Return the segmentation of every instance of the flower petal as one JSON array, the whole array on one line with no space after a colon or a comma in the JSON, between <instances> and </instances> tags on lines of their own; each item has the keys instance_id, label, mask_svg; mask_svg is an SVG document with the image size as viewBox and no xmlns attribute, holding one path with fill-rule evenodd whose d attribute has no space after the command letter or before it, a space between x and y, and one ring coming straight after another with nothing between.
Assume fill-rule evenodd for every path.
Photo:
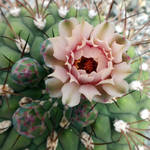
<instances>
[{"instance_id":1,"label":"flower petal","mask_svg":"<svg viewBox=\"0 0 150 150\"><path fill-rule=\"evenodd\" d=\"M60 22L59 25L59 30L60 36L63 36L68 37L72 36L72 32L75 27L78 23L77 19L75 18L69 18L71 19L66 19Z\"/></svg>"},{"instance_id":2,"label":"flower petal","mask_svg":"<svg viewBox=\"0 0 150 150\"><path fill-rule=\"evenodd\" d=\"M69 79L69 74L68 76L67 72L64 67L60 66L55 66L55 69L53 73L48 76L49 77L54 77L58 79L64 83L65 82Z\"/></svg>"},{"instance_id":3,"label":"flower petal","mask_svg":"<svg viewBox=\"0 0 150 150\"><path fill-rule=\"evenodd\" d=\"M108 79L100 81L97 85L108 84L112 84L113 85L114 84L114 80L112 79Z\"/></svg>"},{"instance_id":4,"label":"flower petal","mask_svg":"<svg viewBox=\"0 0 150 150\"><path fill-rule=\"evenodd\" d=\"M66 54L67 40L64 38L60 36L58 37L50 38L50 40L52 44L54 52L53 56L57 59L62 61L66 61Z\"/></svg>"},{"instance_id":5,"label":"flower petal","mask_svg":"<svg viewBox=\"0 0 150 150\"><path fill-rule=\"evenodd\" d=\"M64 63L62 62L57 60L53 55L54 51L53 50L52 45L49 39L48 39L44 41L42 45L41 52L42 56L43 54L44 61L47 66L51 68L54 68L54 65L60 65Z\"/></svg>"},{"instance_id":6,"label":"flower petal","mask_svg":"<svg viewBox=\"0 0 150 150\"><path fill-rule=\"evenodd\" d=\"M76 76L74 76L70 73L68 71L67 75L68 74L70 78L69 82L72 83L70 82L75 82L75 83L79 84L78 80L74 77Z\"/></svg>"},{"instance_id":7,"label":"flower petal","mask_svg":"<svg viewBox=\"0 0 150 150\"><path fill-rule=\"evenodd\" d=\"M99 40L104 41L108 43L110 43L112 38L114 34L114 25L110 23L106 22L105 22L101 24L99 24L97 25L91 35L91 39L95 41L95 40Z\"/></svg>"},{"instance_id":8,"label":"flower petal","mask_svg":"<svg viewBox=\"0 0 150 150\"><path fill-rule=\"evenodd\" d=\"M102 95L101 94L93 85L88 84L86 85L81 85L79 89L79 92L85 96L89 101L92 101L94 97L94 96L98 95Z\"/></svg>"},{"instance_id":9,"label":"flower petal","mask_svg":"<svg viewBox=\"0 0 150 150\"><path fill-rule=\"evenodd\" d=\"M82 21L81 24L77 25L75 29L74 29L72 34L73 36L74 38L74 36L79 38L80 39L84 39L82 38L88 39L90 35L92 30L93 30L93 26L91 25L87 22L86 21Z\"/></svg>"},{"instance_id":10,"label":"flower petal","mask_svg":"<svg viewBox=\"0 0 150 150\"><path fill-rule=\"evenodd\" d=\"M112 55L114 59L113 61L116 63L120 63L122 60L122 56L125 51L129 48L129 43L125 38L120 36L121 35L116 34L114 37L111 47L112 49Z\"/></svg>"},{"instance_id":11,"label":"flower petal","mask_svg":"<svg viewBox=\"0 0 150 150\"><path fill-rule=\"evenodd\" d=\"M131 72L130 64L125 63L127 62L122 62L122 63L115 65L114 64L114 68L112 72L112 78L119 79L123 79L128 76Z\"/></svg>"},{"instance_id":12,"label":"flower petal","mask_svg":"<svg viewBox=\"0 0 150 150\"><path fill-rule=\"evenodd\" d=\"M108 62L108 67L101 70L98 74L99 77L103 80L108 77L111 73L113 68L112 63L113 62Z\"/></svg>"},{"instance_id":13,"label":"flower petal","mask_svg":"<svg viewBox=\"0 0 150 150\"><path fill-rule=\"evenodd\" d=\"M63 85L61 92L62 90L62 102L64 105L68 105L69 107L73 107L79 104L80 100L80 95L81 95L78 90L79 90L79 85L75 83L66 83L65 85L64 83L64 87Z\"/></svg>"},{"instance_id":14,"label":"flower petal","mask_svg":"<svg viewBox=\"0 0 150 150\"><path fill-rule=\"evenodd\" d=\"M83 21L82 23L76 26L72 32L72 37L68 38L67 41L68 39L68 43L67 50L68 52L74 49L75 49L78 44L82 44L82 40L86 40L89 39L91 33L93 29L93 26L91 25L87 22Z\"/></svg>"},{"instance_id":15,"label":"flower petal","mask_svg":"<svg viewBox=\"0 0 150 150\"><path fill-rule=\"evenodd\" d=\"M103 89L110 95L114 97L120 97L124 95L126 92L127 94L128 88L128 84L125 80L121 80L117 79L115 80L114 78L114 85L110 84L106 84L102 85Z\"/></svg>"},{"instance_id":16,"label":"flower petal","mask_svg":"<svg viewBox=\"0 0 150 150\"><path fill-rule=\"evenodd\" d=\"M53 97L61 97L62 93L61 95L61 89L63 85L63 83L59 80L55 78L50 78L46 80L45 79L46 89L49 94L50 92L50 96Z\"/></svg>"}]
</instances>

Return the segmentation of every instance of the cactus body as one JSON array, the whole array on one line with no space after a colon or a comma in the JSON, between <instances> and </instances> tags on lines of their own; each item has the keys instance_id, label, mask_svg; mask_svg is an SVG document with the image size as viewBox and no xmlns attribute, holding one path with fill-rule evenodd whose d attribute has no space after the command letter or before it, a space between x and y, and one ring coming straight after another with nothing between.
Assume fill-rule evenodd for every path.
<instances>
[{"instance_id":1,"label":"cactus body","mask_svg":"<svg viewBox=\"0 0 150 150\"><path fill-rule=\"evenodd\" d=\"M13 118L13 123L14 127L17 131L20 134L26 136L30 138L33 138L42 134L45 130L46 129L45 124L44 122L45 118L44 114L39 106L36 103L26 104L22 109L22 107L17 109L17 110L14 114L12 120Z\"/></svg>"},{"instance_id":2,"label":"cactus body","mask_svg":"<svg viewBox=\"0 0 150 150\"><path fill-rule=\"evenodd\" d=\"M96 11L98 3L94 2L93 6L95 10L91 10L91 7L80 9L79 4L74 8L72 2L65 1L65 3L68 7L61 6L59 2L55 4L49 0L45 0L43 4L40 3L32 10L26 2L27 1L20 1L16 7L20 7L19 12L18 9L11 10L6 19L0 20L0 83L1 87L0 102L0 122L9 119L13 125L2 134L0 134L0 150L53 150L98 150L138 150L138 146L140 145L144 146L144 150L148 150L147 141L149 138L145 133L149 127L150 115L150 98L147 96L149 91L145 90L142 94L141 90L144 90L144 84L149 86L149 72L147 71L140 73L139 68L141 61L135 52L135 48L130 46L122 59L127 63L131 63L132 71L131 75L126 78L129 83L135 80L139 80L139 74L140 76L140 82L142 87L129 90L129 92L119 98L113 99L106 104L88 101L85 97L78 106L70 108L63 105L61 91L54 92L54 88L56 90L60 88L61 79L57 80L58 86L54 87L55 82L49 74L53 72L56 67L55 65L62 65L62 60L56 63L55 59L47 59L55 54L51 50L53 45L48 38L55 38L60 35L59 26L64 19L68 22L68 27L72 26L69 19L74 17L80 22L86 21L95 27L98 24L108 19L105 11L100 14ZM39 101L26 102L20 107L20 101L24 96ZM10 92L4 90L3 85L7 83L13 90ZM141 121L140 111L147 109L146 114L144 113L145 120ZM45 80L47 79L53 81L51 85L45 86ZM123 36L121 42L119 38L115 44L122 44ZM38 15L37 9L44 9L38 12L40 13L46 13ZM107 97L102 94L104 101ZM57 94L58 98L54 97L53 94ZM102 32L100 35L106 36ZM91 62L90 57L87 62ZM109 46L113 43L110 43L106 46ZM81 47L83 43L79 43ZM78 67L80 63L76 63ZM9 93L10 97L6 97ZM103 10L107 5L101 9ZM62 79L64 79L63 74L62 75Z\"/></svg>"},{"instance_id":3,"label":"cactus body","mask_svg":"<svg viewBox=\"0 0 150 150\"><path fill-rule=\"evenodd\" d=\"M37 61L31 58L26 57L22 59L21 59L15 63L13 67L12 68L11 73L11 77L13 81L13 83L14 81L16 85L17 84L21 86L27 87L31 86L30 87L37 85L40 81L42 79L44 70L43 69Z\"/></svg>"}]
</instances>

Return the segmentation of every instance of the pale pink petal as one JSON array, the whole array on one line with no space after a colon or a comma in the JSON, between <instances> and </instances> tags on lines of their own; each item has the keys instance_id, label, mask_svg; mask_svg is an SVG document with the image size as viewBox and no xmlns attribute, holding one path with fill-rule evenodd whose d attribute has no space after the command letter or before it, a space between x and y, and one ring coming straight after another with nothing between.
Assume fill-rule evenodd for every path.
<instances>
[{"instance_id":1,"label":"pale pink petal","mask_svg":"<svg viewBox=\"0 0 150 150\"><path fill-rule=\"evenodd\" d=\"M85 70L77 70L78 74L78 79L80 83L84 84L88 83L93 82L94 78L94 75L91 75L96 73L93 72L89 74L87 74Z\"/></svg>"},{"instance_id":2,"label":"pale pink petal","mask_svg":"<svg viewBox=\"0 0 150 150\"><path fill-rule=\"evenodd\" d=\"M60 36L63 36L68 37L72 36L72 32L74 28L78 25L78 20L75 18L69 18L71 19L66 19L60 22L59 25L59 32Z\"/></svg>"},{"instance_id":3,"label":"pale pink petal","mask_svg":"<svg viewBox=\"0 0 150 150\"><path fill-rule=\"evenodd\" d=\"M63 85L61 92L62 90L62 102L64 105L68 105L69 107L73 107L79 104L80 100L80 95L81 95L78 90L79 90L79 85L75 83L66 83L65 85L64 83L64 87Z\"/></svg>"},{"instance_id":4,"label":"pale pink petal","mask_svg":"<svg viewBox=\"0 0 150 150\"><path fill-rule=\"evenodd\" d=\"M104 69L107 65L107 60L105 56L101 50L95 47L90 47L86 45L87 46L85 46L77 51L74 56L75 60L77 60L81 58L83 56L87 58L92 58L98 63L97 70L98 71Z\"/></svg>"},{"instance_id":5,"label":"pale pink petal","mask_svg":"<svg viewBox=\"0 0 150 150\"><path fill-rule=\"evenodd\" d=\"M46 89L49 94L50 92L50 96L53 97L61 97L62 93L61 95L61 89L63 85L63 83L59 80L55 78L50 78L46 80L45 79Z\"/></svg>"},{"instance_id":6,"label":"pale pink petal","mask_svg":"<svg viewBox=\"0 0 150 150\"><path fill-rule=\"evenodd\" d=\"M80 39L84 39L82 38L88 39L90 35L92 30L93 30L93 26L88 23L89 22L83 21L82 20L81 24L77 25L75 29L73 31L72 36L77 38L78 37Z\"/></svg>"},{"instance_id":7,"label":"pale pink petal","mask_svg":"<svg viewBox=\"0 0 150 150\"><path fill-rule=\"evenodd\" d=\"M54 72L48 76L50 77L54 77L58 79L64 83L65 82L69 79L69 77L66 70L63 66L55 66Z\"/></svg>"},{"instance_id":8,"label":"pale pink petal","mask_svg":"<svg viewBox=\"0 0 150 150\"><path fill-rule=\"evenodd\" d=\"M66 61L66 52L67 54L66 50L67 44L67 40L64 38L60 36L58 37L50 38L50 40L52 44L54 52L53 56L57 59L62 61Z\"/></svg>"},{"instance_id":9,"label":"pale pink petal","mask_svg":"<svg viewBox=\"0 0 150 150\"><path fill-rule=\"evenodd\" d=\"M88 84L84 85L81 85L79 89L79 92L85 96L89 101L92 101L94 97L94 96L98 95L102 95L101 94L95 87L95 86Z\"/></svg>"},{"instance_id":10,"label":"pale pink petal","mask_svg":"<svg viewBox=\"0 0 150 150\"><path fill-rule=\"evenodd\" d=\"M99 85L106 84L110 84L114 85L114 80L112 78L110 79L103 80L98 83L97 82L97 87Z\"/></svg>"},{"instance_id":11,"label":"pale pink petal","mask_svg":"<svg viewBox=\"0 0 150 150\"><path fill-rule=\"evenodd\" d=\"M78 84L79 84L78 80L70 73L68 71L67 75L68 74L70 78L69 82L71 83L74 82Z\"/></svg>"},{"instance_id":12,"label":"pale pink petal","mask_svg":"<svg viewBox=\"0 0 150 150\"><path fill-rule=\"evenodd\" d=\"M46 50L42 53L44 60L45 63L48 67L53 68L54 68L55 65L63 65L63 62L61 61L59 61L53 56L54 52L51 44L50 44L46 47L45 48Z\"/></svg>"},{"instance_id":13,"label":"pale pink petal","mask_svg":"<svg viewBox=\"0 0 150 150\"><path fill-rule=\"evenodd\" d=\"M112 55L114 59L112 60L116 63L118 63L122 62L122 56L125 51L129 48L129 43L124 37L120 37L122 36L116 34L114 37L111 47L112 49Z\"/></svg>"},{"instance_id":14,"label":"pale pink petal","mask_svg":"<svg viewBox=\"0 0 150 150\"><path fill-rule=\"evenodd\" d=\"M104 41L108 43L110 43L113 37L114 33L114 25L110 23L106 22L99 24L94 28L94 30L91 35L91 39L94 41L97 40Z\"/></svg>"},{"instance_id":15,"label":"pale pink petal","mask_svg":"<svg viewBox=\"0 0 150 150\"><path fill-rule=\"evenodd\" d=\"M75 49L78 44L82 44L82 40L84 40L88 39L93 29L93 26L88 23L84 21L82 23L76 26L72 32L72 37L68 38L67 39L68 43L67 50L68 52L74 49Z\"/></svg>"},{"instance_id":16,"label":"pale pink petal","mask_svg":"<svg viewBox=\"0 0 150 150\"><path fill-rule=\"evenodd\" d=\"M132 71L131 72L130 64L125 63L127 62L122 62L122 63L115 65L114 64L114 68L112 72L112 78L119 79L123 79L127 77Z\"/></svg>"},{"instance_id":17,"label":"pale pink petal","mask_svg":"<svg viewBox=\"0 0 150 150\"><path fill-rule=\"evenodd\" d=\"M103 69L102 70L98 72L97 77L97 78L101 78L99 79L103 80L109 76L110 76L111 73L113 68L112 63L113 62L108 62L108 67Z\"/></svg>"},{"instance_id":18,"label":"pale pink petal","mask_svg":"<svg viewBox=\"0 0 150 150\"><path fill-rule=\"evenodd\" d=\"M110 84L106 84L102 85L102 86L105 91L106 92L108 92L106 93L114 97L120 97L124 95L126 92L127 94L128 88L128 83L126 81L117 79L118 80L114 80L115 85L114 83L114 85Z\"/></svg>"},{"instance_id":19,"label":"pale pink petal","mask_svg":"<svg viewBox=\"0 0 150 150\"><path fill-rule=\"evenodd\" d=\"M97 87L96 85L97 90L102 94L100 95L98 95L94 96L93 101L104 103L106 103L113 97L109 95L103 90L102 85L98 85Z\"/></svg>"}]
</instances>

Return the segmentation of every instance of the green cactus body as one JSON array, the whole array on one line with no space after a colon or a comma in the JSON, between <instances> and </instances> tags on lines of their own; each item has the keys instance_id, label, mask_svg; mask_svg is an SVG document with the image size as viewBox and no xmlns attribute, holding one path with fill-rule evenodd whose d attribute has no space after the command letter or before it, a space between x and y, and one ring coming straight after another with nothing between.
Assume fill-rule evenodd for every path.
<instances>
[{"instance_id":1,"label":"green cactus body","mask_svg":"<svg viewBox=\"0 0 150 150\"><path fill-rule=\"evenodd\" d=\"M49 53L48 49L52 48L52 44L48 38L55 37L59 35L58 27L60 22L65 19L69 19L73 17L77 18L81 22L84 20L95 26L106 19L103 13L102 15L97 14L91 18L89 16L89 11L87 8L77 10L71 7L66 15L64 14L60 14L58 6L51 1L50 4L47 8L42 10L41 12L45 10L45 27L44 24L39 25L36 19L31 15L31 8L26 9L22 5L20 15L16 17L9 15L5 24L4 20L0 21L0 70L0 85L4 84L5 79L7 79L7 83L14 91L9 98L5 94L9 91L5 91L0 96L0 122L7 119L12 120L13 124L8 130L0 135L0 150L71 150L135 150L136 145L145 145L144 142L148 139L145 135L149 125L149 120L144 120L140 122L141 118L140 113L144 108L150 110L150 100L145 93L140 96L140 90L128 92L130 93L114 100L116 103L108 103L106 104L94 102L82 101L78 106L68 109L62 104L61 99L63 98L53 98L52 95L47 93L48 87L46 88L44 79L54 70L47 67L53 68L53 63L49 66L45 63L47 56L54 55ZM134 80L138 80L140 60L133 62L132 65L132 74L125 79L129 82ZM126 135L115 126L115 121L121 121L129 124L129 129ZM19 107L19 100L24 97L29 97L40 101L25 104L24 107ZM130 62L129 57L134 58L136 56L134 47L129 48L126 56L123 56L126 62ZM141 75L141 80L149 79L149 73L144 71ZM67 121L67 125L61 126L62 121ZM37 9L34 9L33 13L35 13L34 17L36 17ZM19 42L24 45L22 47L17 45ZM39 9L41 9L43 5L39 4ZM10 106L8 109L7 99ZM11 28L8 24L8 21L11 26Z\"/></svg>"},{"instance_id":2,"label":"green cactus body","mask_svg":"<svg viewBox=\"0 0 150 150\"><path fill-rule=\"evenodd\" d=\"M22 59L21 59L15 63L13 67L12 68L11 73L11 77L14 83L19 85L22 86L26 87L30 86L34 86L39 83L42 78L44 74L44 70L43 69L37 61L31 58L26 57Z\"/></svg>"},{"instance_id":3,"label":"green cactus body","mask_svg":"<svg viewBox=\"0 0 150 150\"><path fill-rule=\"evenodd\" d=\"M33 138L39 135L43 134L43 133L45 130L46 129L44 121L45 121L45 116L42 109L37 105L39 104L33 103L25 105L22 109L22 107L17 109L17 110L14 114L12 120L13 118L13 123L14 127L17 131L20 134L30 138Z\"/></svg>"},{"instance_id":4,"label":"green cactus body","mask_svg":"<svg viewBox=\"0 0 150 150\"><path fill-rule=\"evenodd\" d=\"M92 106L94 107L94 103L93 105L86 101L85 100L85 103L83 99L83 104L82 104L78 106L73 111L73 115L72 119L74 124L80 127L86 127L95 122L96 118L97 120L98 111L94 108L92 108Z\"/></svg>"}]
</instances>

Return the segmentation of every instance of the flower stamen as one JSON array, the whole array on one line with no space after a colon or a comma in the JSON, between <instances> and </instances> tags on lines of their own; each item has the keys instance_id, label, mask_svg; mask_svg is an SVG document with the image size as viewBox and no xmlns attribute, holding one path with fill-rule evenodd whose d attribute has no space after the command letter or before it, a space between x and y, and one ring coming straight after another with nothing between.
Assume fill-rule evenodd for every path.
<instances>
[{"instance_id":1,"label":"flower stamen","mask_svg":"<svg viewBox=\"0 0 150 150\"><path fill-rule=\"evenodd\" d=\"M86 71L86 73L92 73L90 72L95 71L96 73L97 65L98 65L96 61L92 58L87 58L83 56L79 59L74 61L76 62L74 63L77 69L81 69Z\"/></svg>"}]
</instances>

